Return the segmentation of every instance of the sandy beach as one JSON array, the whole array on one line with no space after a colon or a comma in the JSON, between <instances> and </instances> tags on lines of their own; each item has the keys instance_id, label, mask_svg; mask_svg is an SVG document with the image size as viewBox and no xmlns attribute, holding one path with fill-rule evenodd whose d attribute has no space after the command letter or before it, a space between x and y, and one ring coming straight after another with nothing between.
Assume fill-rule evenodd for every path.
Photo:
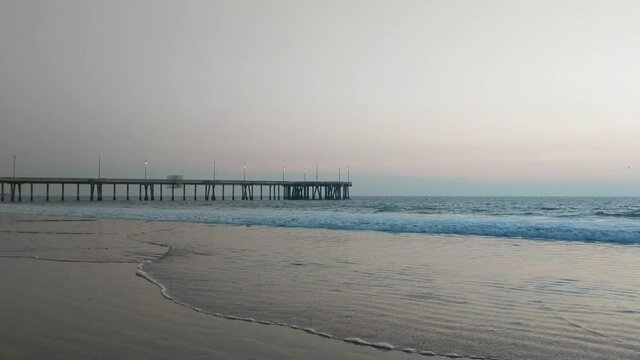
<instances>
[{"instance_id":1,"label":"sandy beach","mask_svg":"<svg viewBox=\"0 0 640 360\"><path fill-rule=\"evenodd\" d=\"M130 234L160 230L168 225L163 223L131 221L44 218L2 214L0 218L0 273L0 285L4 294L0 299L0 315L3 325L0 329L0 359L111 359L115 358L154 359L395 359L421 358L398 351L385 351L310 334L285 327L225 319L194 311L164 298L158 287L136 273L138 263L160 257L168 249L127 239Z\"/></svg>"}]
</instances>

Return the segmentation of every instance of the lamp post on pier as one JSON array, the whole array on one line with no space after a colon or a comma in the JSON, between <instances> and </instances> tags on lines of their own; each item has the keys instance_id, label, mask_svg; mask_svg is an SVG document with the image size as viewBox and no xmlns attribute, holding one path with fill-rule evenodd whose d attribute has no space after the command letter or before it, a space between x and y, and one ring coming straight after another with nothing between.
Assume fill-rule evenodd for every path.
<instances>
[{"instance_id":1,"label":"lamp post on pier","mask_svg":"<svg viewBox=\"0 0 640 360\"><path fill-rule=\"evenodd\" d=\"M283 167L282 170L282 181L285 181L285 175L286 167Z\"/></svg>"},{"instance_id":2,"label":"lamp post on pier","mask_svg":"<svg viewBox=\"0 0 640 360\"><path fill-rule=\"evenodd\" d=\"M246 181L246 163L243 163L243 180Z\"/></svg>"},{"instance_id":3,"label":"lamp post on pier","mask_svg":"<svg viewBox=\"0 0 640 360\"><path fill-rule=\"evenodd\" d=\"M147 180L147 168L148 162L149 161L145 160L144 176L145 180Z\"/></svg>"},{"instance_id":4,"label":"lamp post on pier","mask_svg":"<svg viewBox=\"0 0 640 360\"><path fill-rule=\"evenodd\" d=\"M213 181L215 181L216 177L216 162L214 159L213 164Z\"/></svg>"},{"instance_id":5,"label":"lamp post on pier","mask_svg":"<svg viewBox=\"0 0 640 360\"><path fill-rule=\"evenodd\" d=\"M342 181L341 180L341 170L342 169L338 168L338 182Z\"/></svg>"},{"instance_id":6,"label":"lamp post on pier","mask_svg":"<svg viewBox=\"0 0 640 360\"><path fill-rule=\"evenodd\" d=\"M16 154L13 154L13 176L15 179L16 175L16 158L17 158Z\"/></svg>"},{"instance_id":7,"label":"lamp post on pier","mask_svg":"<svg viewBox=\"0 0 640 360\"><path fill-rule=\"evenodd\" d=\"M99 154L98 159L98 179L102 178L101 177L101 157Z\"/></svg>"}]
</instances>

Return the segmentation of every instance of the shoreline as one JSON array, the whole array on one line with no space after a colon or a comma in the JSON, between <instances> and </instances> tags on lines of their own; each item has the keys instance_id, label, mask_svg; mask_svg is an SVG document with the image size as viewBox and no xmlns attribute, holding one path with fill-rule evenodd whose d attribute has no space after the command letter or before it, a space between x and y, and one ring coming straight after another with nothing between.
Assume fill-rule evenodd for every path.
<instances>
[{"instance_id":1,"label":"shoreline","mask_svg":"<svg viewBox=\"0 0 640 360\"><path fill-rule=\"evenodd\" d=\"M6 255L7 252L16 253L19 242L29 238L32 244L53 237L92 237L74 229L72 225L94 225L99 228L120 223L127 229L144 227L146 231L165 224L161 222L145 222L133 220L108 220L0 214L3 244L0 267L5 274L0 283L7 293L22 295L16 297L8 296L0 300L0 316L7 320L7 326L0 333L7 343L16 345L0 347L2 358L39 358L45 355L50 358L112 358L117 348L125 347L121 356L140 358L171 358L182 357L252 359L326 358L339 359L408 359L409 354L398 351L380 350L373 346L385 348L383 343L372 346L358 346L339 339L329 339L309 329L296 329L286 324L267 324L215 313L210 313L174 299L163 289L163 285L144 273L144 264L164 256L150 245L140 259L115 260L107 247L91 251L106 252L94 258L81 255L84 250L67 246L63 249L70 257L57 259L39 255L37 246L19 255ZM29 231L22 230L26 226L14 226L18 219L27 220ZM30 315L37 309L37 316Z\"/></svg>"}]
</instances>

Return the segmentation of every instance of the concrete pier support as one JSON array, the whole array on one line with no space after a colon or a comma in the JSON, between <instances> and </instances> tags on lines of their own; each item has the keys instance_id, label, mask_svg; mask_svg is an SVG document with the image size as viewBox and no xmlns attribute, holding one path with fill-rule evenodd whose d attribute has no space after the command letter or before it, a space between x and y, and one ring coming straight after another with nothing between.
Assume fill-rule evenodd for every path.
<instances>
[{"instance_id":1,"label":"concrete pier support","mask_svg":"<svg viewBox=\"0 0 640 360\"><path fill-rule=\"evenodd\" d=\"M253 200L254 198L253 194L254 192L254 186L252 185L243 184L242 187L242 200Z\"/></svg>"}]
</instances>

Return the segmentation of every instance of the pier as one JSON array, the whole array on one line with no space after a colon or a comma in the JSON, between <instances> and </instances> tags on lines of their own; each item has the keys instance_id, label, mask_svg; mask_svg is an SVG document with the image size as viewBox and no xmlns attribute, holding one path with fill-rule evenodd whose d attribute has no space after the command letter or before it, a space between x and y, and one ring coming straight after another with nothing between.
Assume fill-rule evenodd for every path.
<instances>
[{"instance_id":1,"label":"pier","mask_svg":"<svg viewBox=\"0 0 640 360\"><path fill-rule=\"evenodd\" d=\"M0 177L0 201L9 201L13 202L34 201L34 190L43 191L45 202L53 198L52 190L60 190L56 194L60 201L81 199L81 194L88 195L90 201L103 201L105 189L110 189L110 198L115 201L118 193L127 200L135 199L136 195L139 201L169 200L198 200L199 194L204 201L227 200L281 200L341 200L350 199L349 190L352 185L351 181L272 181L250 180L198 180L176 179L126 179L104 178L65 178L43 177ZM187 197L187 187L193 191ZM5 185L10 191L5 195Z\"/></svg>"}]
</instances>

